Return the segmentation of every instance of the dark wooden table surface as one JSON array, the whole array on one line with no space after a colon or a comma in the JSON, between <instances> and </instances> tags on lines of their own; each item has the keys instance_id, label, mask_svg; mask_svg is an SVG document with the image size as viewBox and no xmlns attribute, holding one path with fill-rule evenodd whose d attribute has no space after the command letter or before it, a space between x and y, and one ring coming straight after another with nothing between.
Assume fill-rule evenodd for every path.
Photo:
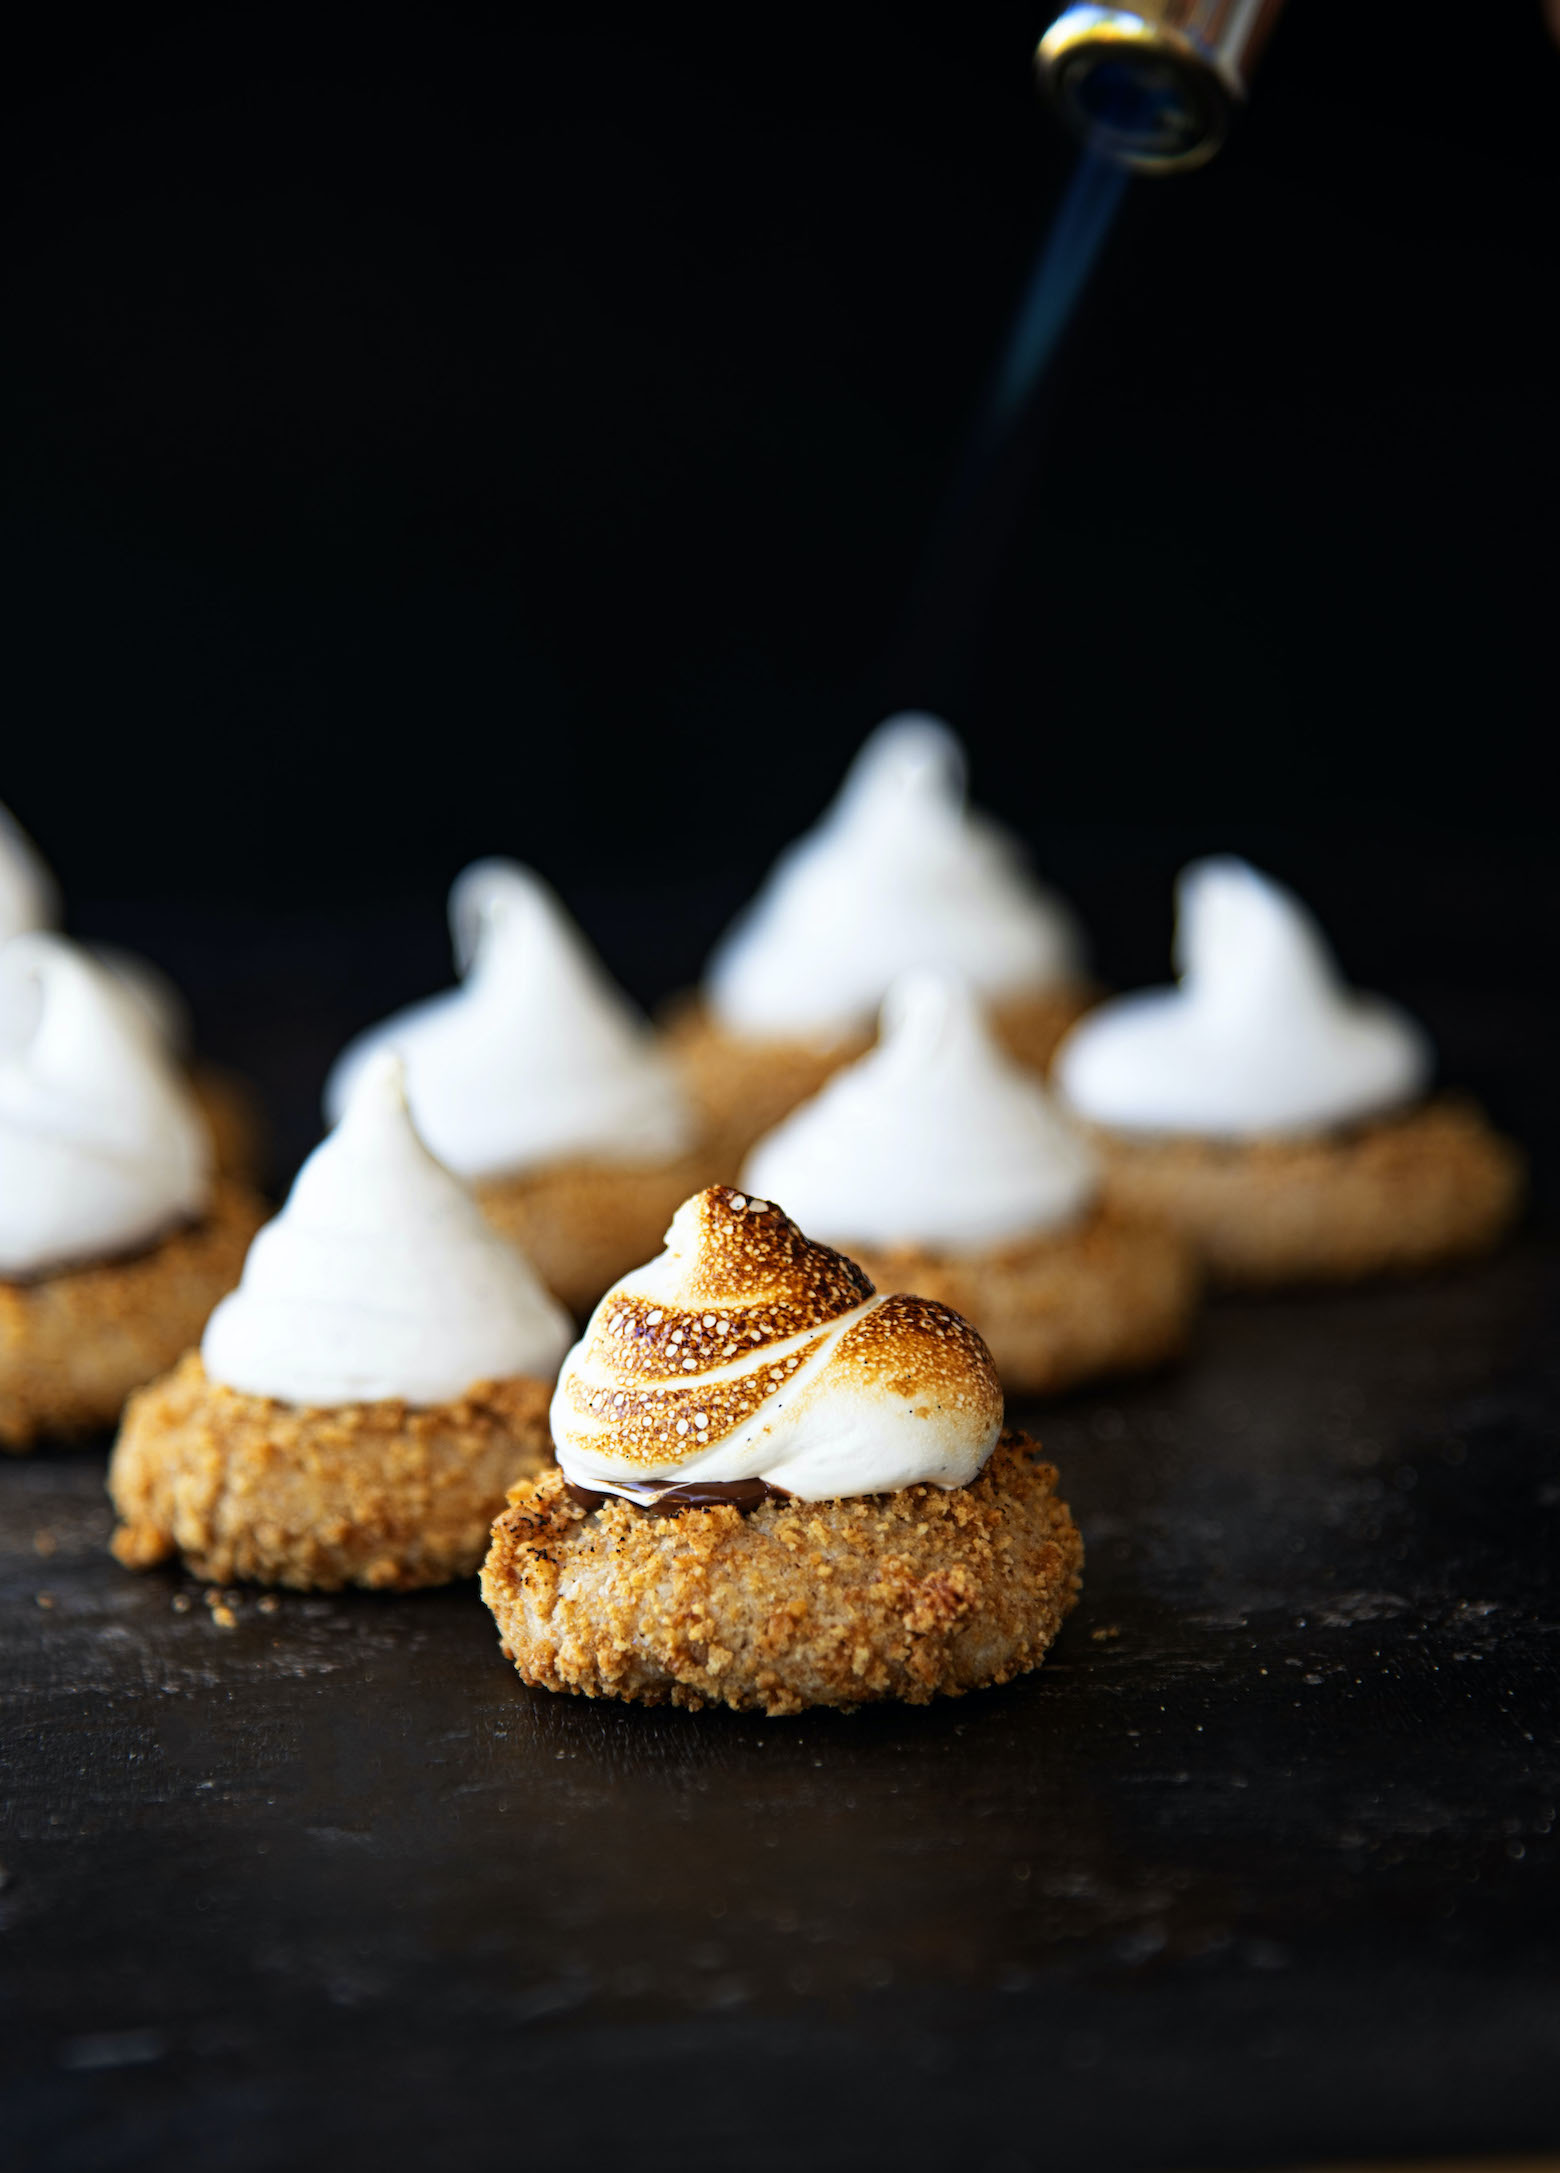
<instances>
[{"instance_id":1,"label":"dark wooden table surface","mask_svg":"<svg viewBox=\"0 0 1560 2173\"><path fill-rule=\"evenodd\" d=\"M1556 1536L1560 1536L1560 1250L1540 1232L1484 1267L1417 1287L1216 1306L1183 1369L1028 1415L1059 1463L1089 1546L1084 1599L1042 1672L1000 1692L935 1706L766 1722L556 1700L518 1685L471 1585L413 1598L207 1596L180 1574L128 1575L108 1559L103 1444L0 1463L0 2158L8 2168L308 2169L366 2162L592 2165L611 2147L642 2167L1120 2169L1528 2150L1560 2141Z\"/></svg>"}]
</instances>

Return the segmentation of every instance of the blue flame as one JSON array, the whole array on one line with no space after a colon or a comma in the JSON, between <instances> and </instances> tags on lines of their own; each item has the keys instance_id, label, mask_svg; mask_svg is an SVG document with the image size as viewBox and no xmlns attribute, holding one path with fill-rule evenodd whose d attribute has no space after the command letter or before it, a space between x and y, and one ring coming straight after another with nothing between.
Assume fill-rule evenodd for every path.
<instances>
[{"instance_id":1,"label":"blue flame","mask_svg":"<svg viewBox=\"0 0 1560 2173\"><path fill-rule=\"evenodd\" d=\"M1127 170L1091 149L1082 152L1032 274L989 393L981 433L987 442L1003 433L1022 412L1058 344L1111 227L1129 177Z\"/></svg>"}]
</instances>

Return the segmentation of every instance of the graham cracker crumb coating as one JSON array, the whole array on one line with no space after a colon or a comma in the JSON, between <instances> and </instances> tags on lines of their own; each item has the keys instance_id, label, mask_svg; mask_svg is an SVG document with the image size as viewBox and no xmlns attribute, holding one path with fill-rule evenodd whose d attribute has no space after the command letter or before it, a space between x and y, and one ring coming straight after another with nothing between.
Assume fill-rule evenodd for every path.
<instances>
[{"instance_id":1,"label":"graham cracker crumb coating","mask_svg":"<svg viewBox=\"0 0 1560 2173\"><path fill-rule=\"evenodd\" d=\"M823 1047L802 1039L748 1039L722 1029L697 997L687 997L669 1010L665 1025L667 1046L717 1145L718 1175L733 1180L748 1149L843 1067L867 1053L876 1035L857 1033ZM1096 1000L1097 991L1085 983L1072 983L1046 993L1002 1001L988 1007L991 1022L1007 1052L1029 1068L1044 1074L1064 1033Z\"/></svg>"},{"instance_id":2,"label":"graham cracker crumb coating","mask_svg":"<svg viewBox=\"0 0 1560 2173\"><path fill-rule=\"evenodd\" d=\"M458 1402L423 1409L391 1400L315 1410L247 1394L210 1381L195 1350L170 1374L131 1399L110 1465L108 1485L121 1522L110 1544L120 1563L139 1570L181 1555L192 1573L216 1582L245 1581L334 1591L348 1585L402 1592L473 1574L482 1560L491 1524L515 1481L550 1464L549 1385L526 1377L474 1385Z\"/></svg>"},{"instance_id":3,"label":"graham cracker crumb coating","mask_svg":"<svg viewBox=\"0 0 1560 2173\"><path fill-rule=\"evenodd\" d=\"M64 1439L109 1428L117 1422L128 1394L169 1367L200 1336L214 1305L238 1283L249 1243L267 1214L263 1203L242 1184L218 1179L208 1213L198 1222L176 1230L139 1253L22 1282L0 1280L0 1449L23 1452L44 1438Z\"/></svg>"},{"instance_id":4,"label":"graham cracker crumb coating","mask_svg":"<svg viewBox=\"0 0 1560 2173\"><path fill-rule=\"evenodd\" d=\"M717 1176L710 1151L691 1153L672 1163L616 1164L605 1161L568 1162L481 1183L473 1188L489 1222L524 1251L544 1283L576 1317L584 1318L612 1283L659 1252L667 1226L683 1200Z\"/></svg>"},{"instance_id":5,"label":"graham cracker crumb coating","mask_svg":"<svg viewBox=\"0 0 1560 2173\"><path fill-rule=\"evenodd\" d=\"M1142 1139L1096 1130L1092 1135L1104 1158L1106 1196L1121 1212L1171 1223L1198 1249L1216 1285L1237 1289L1340 1282L1429 1270L1489 1251L1507 1234L1522 1209L1527 1167L1521 1151L1494 1130L1475 1102L1447 1094L1398 1114L1311 1139L1234 1142L1165 1138Z\"/></svg>"},{"instance_id":6,"label":"graham cracker crumb coating","mask_svg":"<svg viewBox=\"0 0 1560 2173\"><path fill-rule=\"evenodd\" d=\"M728 1505L661 1517L615 1499L589 1512L572 1502L557 1471L515 1487L496 1525L481 1584L505 1653L526 1683L549 1690L700 1708L708 1703L784 1716L814 1705L845 1708L890 1698L918 1704L1007 1681L1039 1665L1079 1592L1083 1545L1066 1507L1054 1496L1055 1470L1036 1459L1033 1442L1009 1431L975 1481L952 1492L921 1484L891 1494L818 1502L770 1499L746 1516Z\"/></svg>"},{"instance_id":7,"label":"graham cracker crumb coating","mask_svg":"<svg viewBox=\"0 0 1560 2173\"><path fill-rule=\"evenodd\" d=\"M954 1310L972 1324L991 1351L1003 1386L1012 1394L1053 1394L1090 1379L1162 1364L1185 1348L1200 1298L1203 1271L1186 1240L1168 1227L1101 1207L1075 1227L1024 1244L997 1248L979 1256L953 1255L908 1246L881 1250L853 1243L846 1248L881 1291L914 1291Z\"/></svg>"}]
</instances>

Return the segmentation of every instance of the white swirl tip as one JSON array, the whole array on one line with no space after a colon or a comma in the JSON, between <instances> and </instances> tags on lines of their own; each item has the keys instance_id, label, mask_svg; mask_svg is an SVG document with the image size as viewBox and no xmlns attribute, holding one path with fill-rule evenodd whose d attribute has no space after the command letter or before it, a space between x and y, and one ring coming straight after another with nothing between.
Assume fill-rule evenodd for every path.
<instances>
[{"instance_id":1,"label":"white swirl tip","mask_svg":"<svg viewBox=\"0 0 1560 2173\"><path fill-rule=\"evenodd\" d=\"M859 750L834 801L816 826L781 855L757 896L717 945L705 976L709 1001L719 1020L741 1035L838 1039L869 1024L892 981L904 970L925 964L963 972L986 996L1019 995L1046 990L1077 974L1081 952L1076 925L1066 907L1031 878L1015 840L966 804L965 757L959 740L939 718L907 712L880 725Z\"/></svg>"},{"instance_id":2,"label":"white swirl tip","mask_svg":"<svg viewBox=\"0 0 1560 2173\"><path fill-rule=\"evenodd\" d=\"M1065 1039L1056 1061L1056 1078L1070 1105L1092 1122L1126 1131L1234 1138L1304 1133L1352 1122L1411 1102L1426 1090L1434 1061L1424 1030L1391 1003L1349 990L1313 915L1285 886L1232 855L1192 863L1180 876L1174 957L1180 985L1116 998L1086 1015Z\"/></svg>"},{"instance_id":3,"label":"white swirl tip","mask_svg":"<svg viewBox=\"0 0 1560 2173\"><path fill-rule=\"evenodd\" d=\"M920 1246L969 1254L1056 1231L1076 1221L1098 1193L1098 1172L1093 1152L1052 1105L1042 1082L1013 1062L993 1038L973 989L960 975L922 968L898 977L884 1000L880 1041L871 1052L841 1072L755 1146L744 1167L742 1180L789 1201L808 1229L841 1247Z\"/></svg>"},{"instance_id":4,"label":"white swirl tip","mask_svg":"<svg viewBox=\"0 0 1560 2173\"><path fill-rule=\"evenodd\" d=\"M209 1196L210 1139L187 1090L126 992L105 970L64 937L36 929L14 938L0 950L0 1274L37 1274L130 1250L204 1210Z\"/></svg>"}]
</instances>

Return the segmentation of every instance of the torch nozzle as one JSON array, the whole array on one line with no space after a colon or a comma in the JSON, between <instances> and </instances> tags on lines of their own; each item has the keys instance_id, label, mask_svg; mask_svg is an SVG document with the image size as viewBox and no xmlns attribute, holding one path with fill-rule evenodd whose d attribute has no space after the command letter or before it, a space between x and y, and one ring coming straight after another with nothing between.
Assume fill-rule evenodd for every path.
<instances>
[{"instance_id":1,"label":"torch nozzle","mask_svg":"<svg viewBox=\"0 0 1560 2173\"><path fill-rule=\"evenodd\" d=\"M1222 144L1235 109L1244 102L1251 66L1278 11L1280 0L1135 0L1128 6L1073 5L1048 28L1035 55L1039 73L1076 132L1100 154L1134 171L1157 173L1188 170L1207 162Z\"/></svg>"}]
</instances>

